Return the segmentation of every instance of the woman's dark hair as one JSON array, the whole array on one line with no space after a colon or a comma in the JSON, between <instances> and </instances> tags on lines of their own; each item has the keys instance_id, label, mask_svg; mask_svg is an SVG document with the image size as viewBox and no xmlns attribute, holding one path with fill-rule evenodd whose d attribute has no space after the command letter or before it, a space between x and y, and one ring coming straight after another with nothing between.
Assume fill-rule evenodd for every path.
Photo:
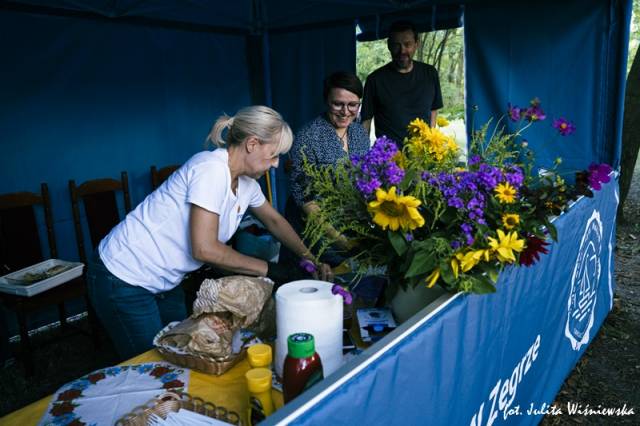
<instances>
[{"instance_id":1,"label":"woman's dark hair","mask_svg":"<svg viewBox=\"0 0 640 426\"><path fill-rule=\"evenodd\" d=\"M363 92L363 85L359 78L354 74L349 72L339 71L340 72L335 72L328 76L324 81L323 96L325 101L327 101L329 93L331 89L338 88L346 90L355 94L360 98L362 98Z\"/></svg>"}]
</instances>

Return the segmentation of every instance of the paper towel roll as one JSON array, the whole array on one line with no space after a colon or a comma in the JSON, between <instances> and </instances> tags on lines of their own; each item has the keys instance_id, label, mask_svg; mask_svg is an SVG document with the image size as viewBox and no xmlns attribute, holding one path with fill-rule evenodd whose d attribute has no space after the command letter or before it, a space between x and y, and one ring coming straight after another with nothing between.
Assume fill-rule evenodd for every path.
<instances>
[{"instance_id":1,"label":"paper towel roll","mask_svg":"<svg viewBox=\"0 0 640 426\"><path fill-rule=\"evenodd\" d=\"M277 331L275 368L278 376L282 377L284 361L287 354L287 337L293 333L302 332L310 333L314 336L316 351L320 356L323 367L324 377L328 376L342 365L343 297L331 293L332 284L327 282L315 280L300 280L283 285L276 291L276 321Z\"/></svg>"}]
</instances>

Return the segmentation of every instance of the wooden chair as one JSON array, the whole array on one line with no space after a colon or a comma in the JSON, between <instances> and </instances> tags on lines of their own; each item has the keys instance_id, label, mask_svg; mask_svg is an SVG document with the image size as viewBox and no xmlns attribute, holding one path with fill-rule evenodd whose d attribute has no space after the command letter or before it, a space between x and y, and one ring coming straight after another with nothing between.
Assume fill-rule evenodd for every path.
<instances>
[{"instance_id":1,"label":"wooden chair","mask_svg":"<svg viewBox=\"0 0 640 426\"><path fill-rule=\"evenodd\" d=\"M122 192L126 214L131 210L131 204L129 192L127 172L122 171L120 180L109 178L96 179L87 181L77 187L74 180L69 180L69 186L78 251L81 261L86 262L88 257L97 246L102 238L108 234L113 227L119 223L121 219L119 214L116 196L116 192ZM79 205L81 201L84 207L92 247L88 255L85 247L84 236Z\"/></svg>"},{"instance_id":2,"label":"wooden chair","mask_svg":"<svg viewBox=\"0 0 640 426\"><path fill-rule=\"evenodd\" d=\"M151 182L152 190L156 189L176 170L181 166L179 165L171 165L163 167L158 170L155 165L150 167L151 177Z\"/></svg>"},{"instance_id":3,"label":"wooden chair","mask_svg":"<svg viewBox=\"0 0 640 426\"><path fill-rule=\"evenodd\" d=\"M36 210L40 209L44 210L44 214L50 258L57 258L57 248L55 239L49 194L47 185L43 182L40 194L29 192L22 192L0 195L0 263L3 275L46 260L41 249L40 235L36 218ZM17 314L20 337L20 356L24 363L26 375L30 376L34 370L33 356L27 320L29 314L57 304L62 329L67 330L67 317L64 302L73 299L84 297L88 305L88 299L84 280L80 277L30 297L3 293L0 292L0 299L6 307Z\"/></svg>"}]
</instances>

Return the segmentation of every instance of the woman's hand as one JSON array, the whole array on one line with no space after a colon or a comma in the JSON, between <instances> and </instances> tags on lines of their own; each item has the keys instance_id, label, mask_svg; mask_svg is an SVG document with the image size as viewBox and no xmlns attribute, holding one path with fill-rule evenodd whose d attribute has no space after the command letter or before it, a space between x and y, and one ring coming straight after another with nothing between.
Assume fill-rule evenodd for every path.
<instances>
[{"instance_id":1,"label":"woman's hand","mask_svg":"<svg viewBox=\"0 0 640 426\"><path fill-rule=\"evenodd\" d=\"M318 271L314 273L314 277L315 279L319 279L323 281L333 282L334 274L331 268L328 264L324 263L321 263L317 265L318 269Z\"/></svg>"}]
</instances>

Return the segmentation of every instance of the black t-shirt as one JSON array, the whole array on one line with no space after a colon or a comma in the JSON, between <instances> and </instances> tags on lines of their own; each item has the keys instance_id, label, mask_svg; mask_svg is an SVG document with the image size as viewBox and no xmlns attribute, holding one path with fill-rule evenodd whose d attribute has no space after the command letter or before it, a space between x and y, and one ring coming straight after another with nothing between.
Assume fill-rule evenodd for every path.
<instances>
[{"instance_id":1,"label":"black t-shirt","mask_svg":"<svg viewBox=\"0 0 640 426\"><path fill-rule=\"evenodd\" d=\"M431 65L413 60L413 69L407 73L401 73L395 70L391 62L376 70L368 76L365 84L362 109L362 121L375 117L375 128L377 137L385 135L402 145L409 122L419 117L430 124L431 111L442 108L443 104L438 74L436 69Z\"/></svg>"}]
</instances>

